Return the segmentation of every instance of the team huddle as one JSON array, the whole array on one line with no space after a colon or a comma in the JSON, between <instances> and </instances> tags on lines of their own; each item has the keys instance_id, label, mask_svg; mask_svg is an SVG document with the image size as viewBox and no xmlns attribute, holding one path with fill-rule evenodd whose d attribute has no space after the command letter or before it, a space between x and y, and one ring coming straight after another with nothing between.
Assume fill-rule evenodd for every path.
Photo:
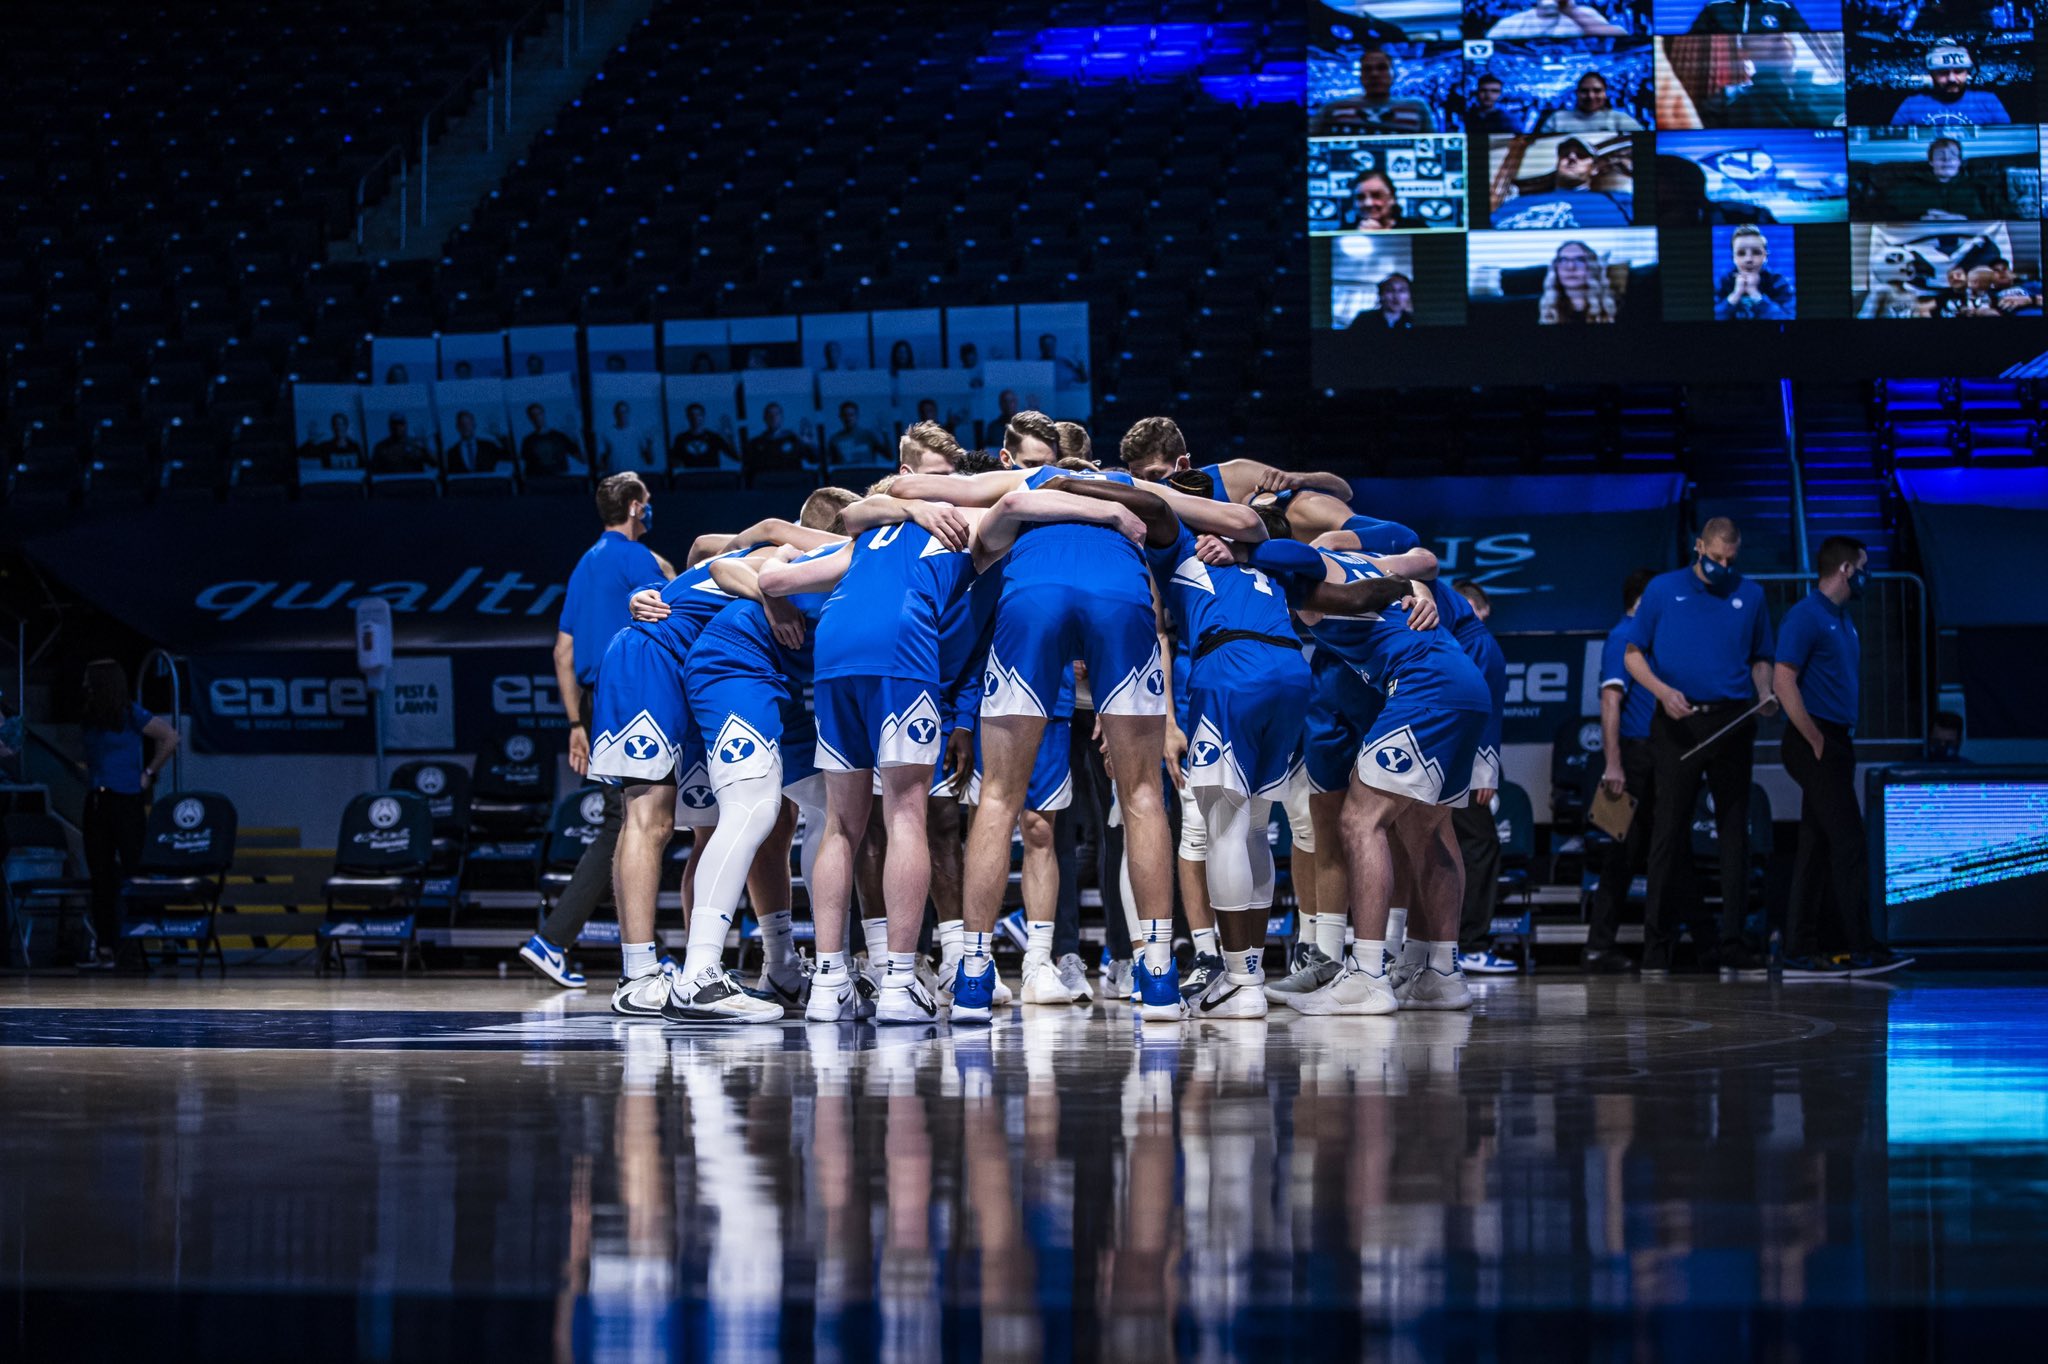
<instances>
[{"instance_id":1,"label":"team huddle","mask_svg":"<svg viewBox=\"0 0 2048 1364\"><path fill-rule=\"evenodd\" d=\"M937 423L918 423L901 437L899 472L859 495L831 487L811 493L796 516L698 540L682 573L632 596L632 620L605 648L589 717L589 774L622 787L623 818L612 868L625 965L612 1004L620 1014L709 1022L843 1021L984 1023L1012 998L990 950L1010 880L1012 834L1046 830L1070 796L1068 716L1091 705L1125 847L1119 885L1102 887L1105 907L1121 898L1133 960L1105 961L1101 989L1130 997L1145 1020L1262 1018L1276 1004L1314 1015L1469 1007L1456 950L1464 874L1450 808L1492 799L1506 672L1498 647L1410 527L1354 513L1345 481L1241 460L1195 468L1172 421L1147 417L1121 441L1122 470L1086 460L1086 432L1027 411L1007 422L1000 452L967 452ZM1076 1004L1093 998L1084 974L1051 961L1055 894L1026 861L1024 1004ZM1268 979L1262 963L1277 874L1267 828L1276 801L1292 826L1292 879L1304 929L1288 975ZM681 962L656 958L654 912L667 845L677 823L696 829L683 887L688 943ZM727 968L726 939L744 893L760 926L764 965L750 989ZM800 812L799 868L814 922L815 962L795 949L789 851ZM1197 956L1184 981L1174 951L1175 852ZM938 910L938 971L919 954L929 900ZM858 912L865 960L849 952ZM1178 850L1167 804L1179 793Z\"/></svg>"}]
</instances>

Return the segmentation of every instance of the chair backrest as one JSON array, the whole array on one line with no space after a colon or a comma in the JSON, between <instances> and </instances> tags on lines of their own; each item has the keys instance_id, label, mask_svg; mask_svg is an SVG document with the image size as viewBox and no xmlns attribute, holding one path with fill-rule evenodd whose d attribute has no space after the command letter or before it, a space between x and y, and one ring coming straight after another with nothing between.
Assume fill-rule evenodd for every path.
<instances>
[{"instance_id":1,"label":"chair backrest","mask_svg":"<svg viewBox=\"0 0 2048 1364\"><path fill-rule=\"evenodd\" d=\"M543 863L547 869L567 868L579 861L588 845L596 838L604 817L605 787L592 784L584 786L558 803L550 819L543 854Z\"/></svg>"},{"instance_id":2,"label":"chair backrest","mask_svg":"<svg viewBox=\"0 0 2048 1364\"><path fill-rule=\"evenodd\" d=\"M147 824L140 866L146 873L191 876L215 876L226 872L233 862L238 829L238 813L229 798L217 792L185 791L162 796L153 805Z\"/></svg>"},{"instance_id":3,"label":"chair backrest","mask_svg":"<svg viewBox=\"0 0 2048 1364\"><path fill-rule=\"evenodd\" d=\"M1495 798L1495 812L1503 859L1526 862L1534 856L1534 826L1532 802L1526 790L1513 782L1503 780Z\"/></svg>"},{"instance_id":4,"label":"chair backrest","mask_svg":"<svg viewBox=\"0 0 2048 1364\"><path fill-rule=\"evenodd\" d=\"M467 830L471 799L471 780L467 770L453 760L413 760L401 765L391 774L390 785L395 789L415 792L427 801L433 822L434 833L437 837L460 838Z\"/></svg>"},{"instance_id":5,"label":"chair backrest","mask_svg":"<svg viewBox=\"0 0 2048 1364\"><path fill-rule=\"evenodd\" d=\"M432 854L432 817L425 799L413 791L385 790L360 794L351 800L342 817L336 843L336 869L342 871L389 875L423 871Z\"/></svg>"},{"instance_id":6,"label":"chair backrest","mask_svg":"<svg viewBox=\"0 0 2048 1364\"><path fill-rule=\"evenodd\" d=\"M1753 782L1750 790L1748 816L1748 852L1752 861L1767 859L1774 851L1774 833L1771 804L1766 789L1759 783ZM1695 856L1703 858L1716 855L1718 846L1718 829L1712 806L1711 794L1703 785L1696 799L1692 823L1692 849Z\"/></svg>"},{"instance_id":7,"label":"chair backrest","mask_svg":"<svg viewBox=\"0 0 2048 1364\"><path fill-rule=\"evenodd\" d=\"M54 815L37 812L8 813L0 825L0 852L10 853L33 849L68 852L69 844L64 824Z\"/></svg>"},{"instance_id":8,"label":"chair backrest","mask_svg":"<svg viewBox=\"0 0 2048 1364\"><path fill-rule=\"evenodd\" d=\"M1604 746L1600 723L1597 719L1580 717L1566 720L1557 729L1553 742L1551 777L1554 804L1558 802L1558 793L1565 793L1576 808L1590 803L1592 788L1598 781L1604 766Z\"/></svg>"},{"instance_id":9,"label":"chair backrest","mask_svg":"<svg viewBox=\"0 0 2048 1364\"><path fill-rule=\"evenodd\" d=\"M539 736L522 731L506 734L493 741L477 759L470 788L472 796L501 801L545 802L551 793L557 747Z\"/></svg>"}]
</instances>

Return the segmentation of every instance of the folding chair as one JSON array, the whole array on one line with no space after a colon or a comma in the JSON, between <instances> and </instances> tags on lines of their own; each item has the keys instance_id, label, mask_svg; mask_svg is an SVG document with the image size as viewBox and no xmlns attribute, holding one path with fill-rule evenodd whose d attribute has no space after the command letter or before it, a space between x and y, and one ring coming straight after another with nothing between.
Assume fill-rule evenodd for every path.
<instances>
[{"instance_id":1,"label":"folding chair","mask_svg":"<svg viewBox=\"0 0 2048 1364\"><path fill-rule=\"evenodd\" d=\"M150 942L193 942L198 952L197 974L203 974L209 949L224 977L227 968L215 925L227 875L234 859L239 817L230 799L218 793L192 791L160 798L151 809L137 874L128 878L122 888L124 911L123 945L133 943L147 965Z\"/></svg>"},{"instance_id":2,"label":"folding chair","mask_svg":"<svg viewBox=\"0 0 2048 1364\"><path fill-rule=\"evenodd\" d=\"M327 917L317 932L321 969L344 966L343 945L353 940L360 953L378 949L397 953L402 971L417 957L416 927L421 895L432 856L432 817L426 799L413 792L387 790L357 795L344 811L338 835L335 872L326 880Z\"/></svg>"}]
</instances>

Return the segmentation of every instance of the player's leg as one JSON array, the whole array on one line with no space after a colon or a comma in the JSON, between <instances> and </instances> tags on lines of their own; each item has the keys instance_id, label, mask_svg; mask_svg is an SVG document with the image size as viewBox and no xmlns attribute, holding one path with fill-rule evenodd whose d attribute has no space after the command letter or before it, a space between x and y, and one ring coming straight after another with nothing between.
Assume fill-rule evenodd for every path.
<instances>
[{"instance_id":1,"label":"player's leg","mask_svg":"<svg viewBox=\"0 0 2048 1364\"><path fill-rule=\"evenodd\" d=\"M1205 861L1206 889L1215 913L1221 966L1199 991L1188 996L1192 1015L1204 1018L1254 1018L1266 1015L1265 979L1261 963L1266 918L1272 895L1270 847L1266 844L1264 819L1269 803L1222 784L1206 784L1195 789L1201 818L1208 835ZM1253 848L1254 840L1265 853L1263 875Z\"/></svg>"},{"instance_id":2,"label":"player's leg","mask_svg":"<svg viewBox=\"0 0 2048 1364\"><path fill-rule=\"evenodd\" d=\"M1204 806L1191 782L1178 787L1180 821L1176 852L1176 875L1182 907L1194 946L1194 961L1181 986L1184 997L1205 988L1209 980L1221 973L1223 963L1208 868L1208 838Z\"/></svg>"},{"instance_id":3,"label":"player's leg","mask_svg":"<svg viewBox=\"0 0 2048 1364\"><path fill-rule=\"evenodd\" d=\"M1390 1014L1398 1008L1388 976L1384 937L1386 920L1394 883L1394 858L1388 835L1408 798L1362 784L1355 776L1342 808L1340 829L1348 870L1356 937L1347 955L1343 971L1327 986L1291 1001L1300 1012L1315 1014Z\"/></svg>"},{"instance_id":4,"label":"player's leg","mask_svg":"<svg viewBox=\"0 0 2048 1364\"><path fill-rule=\"evenodd\" d=\"M801 1008L808 988L804 968L794 946L793 897L788 858L799 818L797 806L785 797L773 827L756 852L746 879L747 900L759 925L763 947L763 965L754 987L757 993L769 993L787 1008ZM694 893L694 869L711 829L700 829L686 870L686 898Z\"/></svg>"},{"instance_id":5,"label":"player's leg","mask_svg":"<svg viewBox=\"0 0 2048 1364\"><path fill-rule=\"evenodd\" d=\"M613 888L619 919L622 960L621 978L613 997L613 1011L631 1016L658 1017L668 994L668 982L660 975L655 940L656 901L668 843L673 831L675 787L670 781L627 782L622 794L622 824L613 862Z\"/></svg>"},{"instance_id":6,"label":"player's leg","mask_svg":"<svg viewBox=\"0 0 2048 1364\"><path fill-rule=\"evenodd\" d=\"M954 980L954 1018L959 1021L982 1021L994 1004L995 970L989 943L1008 885L1010 839L1027 797L1030 774L1047 721L1041 715L983 716L980 727L982 766L977 805L969 827L963 870L963 958Z\"/></svg>"},{"instance_id":7,"label":"player's leg","mask_svg":"<svg viewBox=\"0 0 2048 1364\"><path fill-rule=\"evenodd\" d=\"M1409 931L1395 988L1396 997L1403 1009L1446 1010L1469 1008L1472 999L1459 964L1457 940L1465 890L1465 866L1450 808L1412 802L1399 816L1394 837L1404 864L1403 891L1410 904Z\"/></svg>"},{"instance_id":8,"label":"player's leg","mask_svg":"<svg viewBox=\"0 0 2048 1364\"><path fill-rule=\"evenodd\" d=\"M878 1022L929 1022L936 1019L938 1006L917 975L917 944L931 882L931 868L925 819L931 781L931 765L914 763L882 767L884 819L889 833L884 888L888 922L887 967L878 1004Z\"/></svg>"},{"instance_id":9,"label":"player's leg","mask_svg":"<svg viewBox=\"0 0 2048 1364\"><path fill-rule=\"evenodd\" d=\"M1024 1004L1070 1004L1074 997L1059 977L1052 953L1060 889L1056 841L1056 815L1028 807L1020 814L1018 827L1022 845L1021 886L1027 937L1022 970L1021 999Z\"/></svg>"},{"instance_id":10,"label":"player's leg","mask_svg":"<svg viewBox=\"0 0 2048 1364\"><path fill-rule=\"evenodd\" d=\"M1309 803L1313 789L1303 765L1297 762L1279 799L1288 820L1291 846L1289 864L1300 934L1305 937L1312 930L1320 906L1317 877L1319 853Z\"/></svg>"},{"instance_id":11,"label":"player's leg","mask_svg":"<svg viewBox=\"0 0 2048 1364\"><path fill-rule=\"evenodd\" d=\"M1142 945L1137 972L1143 1016L1160 1020L1179 1016L1179 977L1172 944L1173 847L1162 787L1163 714L1103 714L1101 724L1124 830L1125 862Z\"/></svg>"},{"instance_id":12,"label":"player's leg","mask_svg":"<svg viewBox=\"0 0 2048 1364\"><path fill-rule=\"evenodd\" d=\"M814 1021L836 1021L854 1016L855 992L849 969L848 922L857 845L867 824L872 800L871 769L862 769L824 773L826 813L812 880L806 881L814 921L817 970L807 1016Z\"/></svg>"},{"instance_id":13,"label":"player's leg","mask_svg":"<svg viewBox=\"0 0 2048 1364\"><path fill-rule=\"evenodd\" d=\"M869 981L879 990L888 955L888 922L884 882L888 837L880 799L871 803L865 829L860 832L854 864L855 901L859 912L860 930L859 941ZM870 789L879 797L879 780Z\"/></svg>"}]
</instances>

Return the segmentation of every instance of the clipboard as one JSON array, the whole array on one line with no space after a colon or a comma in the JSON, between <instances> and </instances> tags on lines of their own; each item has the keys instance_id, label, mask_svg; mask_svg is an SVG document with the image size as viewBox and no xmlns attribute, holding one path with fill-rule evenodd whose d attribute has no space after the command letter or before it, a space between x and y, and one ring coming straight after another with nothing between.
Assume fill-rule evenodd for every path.
<instances>
[{"instance_id":1,"label":"clipboard","mask_svg":"<svg viewBox=\"0 0 2048 1364\"><path fill-rule=\"evenodd\" d=\"M1760 699L1753 705L1681 756L1680 763L1689 762L1705 750L1758 714L1766 707L1774 702L1775 696Z\"/></svg>"},{"instance_id":2,"label":"clipboard","mask_svg":"<svg viewBox=\"0 0 2048 1364\"><path fill-rule=\"evenodd\" d=\"M1597 828L1616 841L1626 840L1638 805L1637 798L1625 791L1612 795L1604 784L1597 787L1588 812L1588 819Z\"/></svg>"}]
</instances>

